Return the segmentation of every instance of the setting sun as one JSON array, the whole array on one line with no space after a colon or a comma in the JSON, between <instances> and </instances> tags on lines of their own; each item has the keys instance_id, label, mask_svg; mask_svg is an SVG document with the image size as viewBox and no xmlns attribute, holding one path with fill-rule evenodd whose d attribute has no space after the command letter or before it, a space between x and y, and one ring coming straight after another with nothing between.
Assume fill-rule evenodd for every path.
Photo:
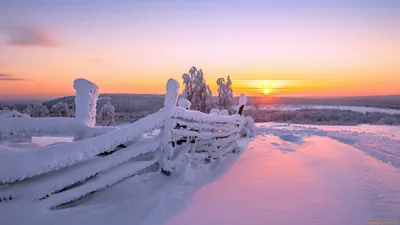
<instances>
[{"instance_id":1,"label":"setting sun","mask_svg":"<svg viewBox=\"0 0 400 225\"><path fill-rule=\"evenodd\" d=\"M264 94L267 95L271 92L270 91L268 88L265 88L263 91Z\"/></svg>"}]
</instances>

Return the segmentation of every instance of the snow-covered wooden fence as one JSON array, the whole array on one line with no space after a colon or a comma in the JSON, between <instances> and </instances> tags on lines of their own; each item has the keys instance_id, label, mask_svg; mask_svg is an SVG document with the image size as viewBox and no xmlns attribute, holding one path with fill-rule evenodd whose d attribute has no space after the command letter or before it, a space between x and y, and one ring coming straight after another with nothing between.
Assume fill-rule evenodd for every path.
<instances>
[{"instance_id":1,"label":"snow-covered wooden fence","mask_svg":"<svg viewBox=\"0 0 400 225\"><path fill-rule=\"evenodd\" d=\"M28 117L22 118L0 118L0 141L5 139L14 140L30 138L34 136L74 136L79 135L95 125L96 119L96 106L98 95L98 87L91 82L84 79L78 79L74 81L74 87L76 91L75 101L76 105L76 117L74 118L57 117L39 118L32 118Z\"/></svg>"},{"instance_id":2,"label":"snow-covered wooden fence","mask_svg":"<svg viewBox=\"0 0 400 225\"><path fill-rule=\"evenodd\" d=\"M177 106L179 87L179 83L171 78L167 83L164 107L159 111L135 122L121 127L95 127L96 103L98 94L97 86L87 80L79 79L74 82L74 86L77 91L75 100L77 109L76 118L22 118L0 119L0 139L8 139L46 135L47 136L70 135L74 136L74 142L47 146L29 151L19 152L10 151L0 156L0 182L5 188L0 187L0 199L5 196L26 197L43 201L51 208L71 202L114 184L126 178L145 171L160 170L167 175L171 175L182 162L182 156L195 155L202 156L202 160L206 163L236 149L236 140L240 138L241 132L247 120L240 114L228 115L206 114ZM244 109L245 101L241 101L238 108Z\"/></svg>"}]
</instances>

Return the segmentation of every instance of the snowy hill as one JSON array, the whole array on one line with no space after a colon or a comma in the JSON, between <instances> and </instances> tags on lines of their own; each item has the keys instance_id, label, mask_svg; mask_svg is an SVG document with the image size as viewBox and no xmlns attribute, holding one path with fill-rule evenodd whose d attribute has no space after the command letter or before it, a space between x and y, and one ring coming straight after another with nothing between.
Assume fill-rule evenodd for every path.
<instances>
[{"instance_id":1,"label":"snowy hill","mask_svg":"<svg viewBox=\"0 0 400 225\"><path fill-rule=\"evenodd\" d=\"M157 111L163 107L164 95L140 94L100 94L97 105L97 109L99 112L101 108L109 99L115 108L116 112L133 112L148 111L149 113L153 113ZM69 96L65 97L59 98L44 102L42 103L49 108L59 102L65 102L70 106L74 105L74 96Z\"/></svg>"}]
</instances>

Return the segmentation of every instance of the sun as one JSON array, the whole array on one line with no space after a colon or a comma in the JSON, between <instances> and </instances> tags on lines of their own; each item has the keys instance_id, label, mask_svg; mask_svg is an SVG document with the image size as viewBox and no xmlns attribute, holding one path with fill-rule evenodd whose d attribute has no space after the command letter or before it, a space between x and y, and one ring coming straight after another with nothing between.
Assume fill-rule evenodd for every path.
<instances>
[{"instance_id":1,"label":"sun","mask_svg":"<svg viewBox=\"0 0 400 225\"><path fill-rule=\"evenodd\" d=\"M270 90L268 88L264 88L263 93L266 95L270 94Z\"/></svg>"}]
</instances>

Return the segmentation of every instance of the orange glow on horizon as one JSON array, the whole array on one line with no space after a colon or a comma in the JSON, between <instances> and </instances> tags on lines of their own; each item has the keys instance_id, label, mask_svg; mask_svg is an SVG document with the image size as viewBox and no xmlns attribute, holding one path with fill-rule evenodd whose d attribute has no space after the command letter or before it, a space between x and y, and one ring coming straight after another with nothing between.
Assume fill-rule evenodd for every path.
<instances>
[{"instance_id":1,"label":"orange glow on horizon","mask_svg":"<svg viewBox=\"0 0 400 225\"><path fill-rule=\"evenodd\" d=\"M238 80L232 79L234 95L237 96L243 93L249 96L266 96L299 97L326 97L384 95L399 94L400 86L398 79L390 80L361 81L355 80L337 80L333 81L327 80L255 80ZM5 82L0 82L0 95L2 99L6 99L10 97L19 98L26 96L29 98L39 98L43 99L66 96L75 94L73 87L73 79L70 80L51 83L45 82L25 80L15 81L12 86ZM136 94L165 94L165 85L167 80L163 79L151 79L147 80L143 79L137 80L127 78L120 80L109 81L113 79L88 79L99 85L99 93ZM218 85L211 79L206 79L212 90L213 95L217 95ZM176 76L175 79L182 83L180 76ZM183 89L183 84L181 83L180 94Z\"/></svg>"}]
</instances>

